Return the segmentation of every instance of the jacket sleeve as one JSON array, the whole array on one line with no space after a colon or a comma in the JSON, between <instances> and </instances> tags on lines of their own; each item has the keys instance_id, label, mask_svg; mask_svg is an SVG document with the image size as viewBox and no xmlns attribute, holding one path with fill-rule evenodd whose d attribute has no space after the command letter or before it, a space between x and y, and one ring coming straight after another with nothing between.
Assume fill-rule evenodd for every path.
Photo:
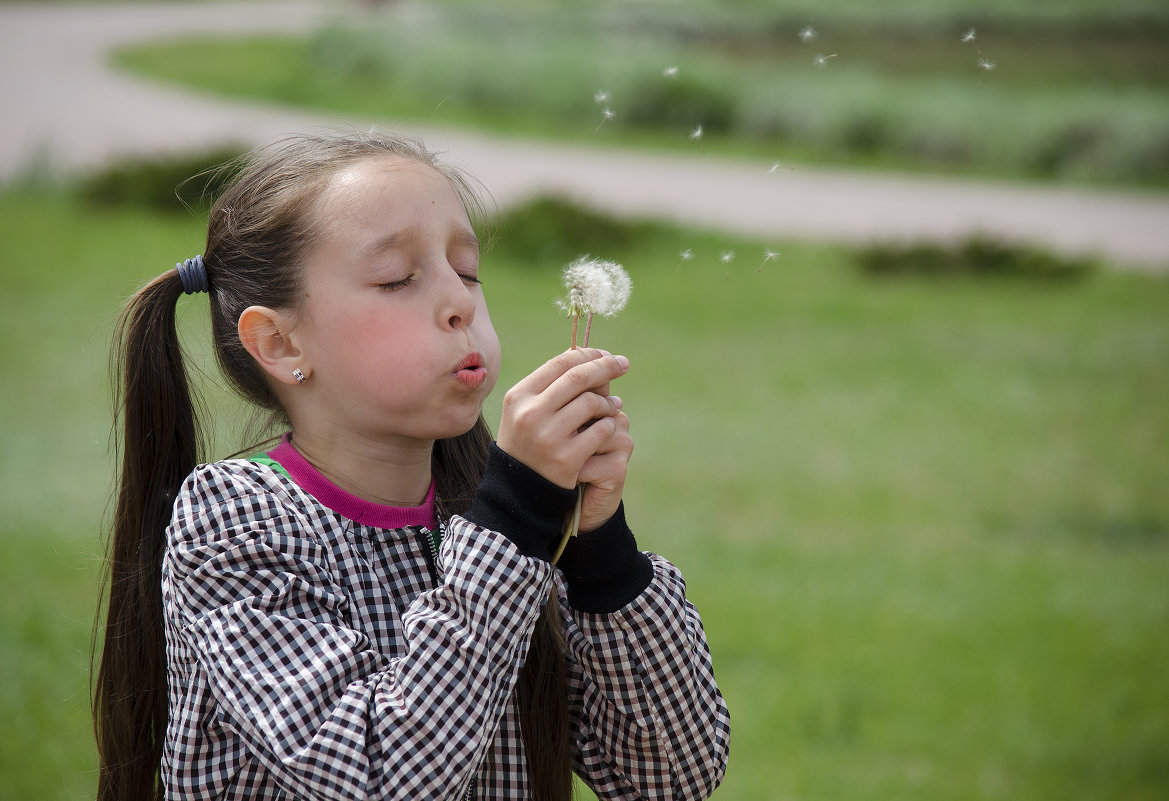
<instances>
[{"instance_id":1,"label":"jacket sleeve","mask_svg":"<svg viewBox=\"0 0 1169 801\"><path fill-rule=\"evenodd\" d=\"M465 525L451 530L443 549L445 574L440 587L421 594L401 615L406 648L397 659L378 652L350 620L347 597L337 582L334 557L309 518L245 477L213 466L196 471L181 492L169 536L162 580L169 646L192 656L206 675L216 710L215 726L231 729L291 796L324 799L365 798L454 798L464 792L488 748L508 701L540 607L550 588L554 569L544 561L524 556L504 536Z\"/></svg>"},{"instance_id":2,"label":"jacket sleeve","mask_svg":"<svg viewBox=\"0 0 1169 801\"><path fill-rule=\"evenodd\" d=\"M729 713L714 679L710 654L698 611L687 601L682 574L666 560L639 551L621 505L607 524L569 541L558 563L565 581L559 585L565 628L571 697L569 706L577 727L576 771L601 799L706 798L717 788L725 772L729 746ZM547 560L574 492L560 490L495 448L488 462L488 475L468 515L489 527L508 532L525 551ZM515 531L539 532L538 536L518 538Z\"/></svg>"},{"instance_id":3,"label":"jacket sleeve","mask_svg":"<svg viewBox=\"0 0 1169 801\"><path fill-rule=\"evenodd\" d=\"M577 714L577 772L601 799L695 799L708 797L722 781L729 756L729 713L713 674L711 658L699 613L685 597L685 583L679 570L663 558L652 555L653 579L637 597L615 612L585 612L566 603L571 593L561 593L565 617L572 705Z\"/></svg>"}]
</instances>

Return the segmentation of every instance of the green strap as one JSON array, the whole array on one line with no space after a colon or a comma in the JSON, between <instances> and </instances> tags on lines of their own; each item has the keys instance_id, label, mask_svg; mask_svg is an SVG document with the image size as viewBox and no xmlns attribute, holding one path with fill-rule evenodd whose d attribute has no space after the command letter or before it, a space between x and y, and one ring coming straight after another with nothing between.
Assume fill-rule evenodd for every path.
<instances>
[{"instance_id":1,"label":"green strap","mask_svg":"<svg viewBox=\"0 0 1169 801\"><path fill-rule=\"evenodd\" d=\"M286 469L278 462L267 455L262 453L248 457L248 461L268 467L291 481L292 480Z\"/></svg>"}]
</instances>

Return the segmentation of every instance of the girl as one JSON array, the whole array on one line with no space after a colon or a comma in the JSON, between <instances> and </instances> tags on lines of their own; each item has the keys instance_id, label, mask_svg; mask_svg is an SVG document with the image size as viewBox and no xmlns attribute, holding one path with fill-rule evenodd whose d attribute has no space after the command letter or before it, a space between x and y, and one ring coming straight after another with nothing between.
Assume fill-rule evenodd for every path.
<instances>
[{"instance_id":1,"label":"girl","mask_svg":"<svg viewBox=\"0 0 1169 801\"><path fill-rule=\"evenodd\" d=\"M697 612L685 599L683 577L665 559L638 551L620 500L633 443L621 401L608 387L628 369L628 360L596 350L568 350L537 369L507 393L495 443L479 412L498 375L501 354L480 286L479 243L469 220L478 209L467 180L413 141L371 136L296 137L254 153L212 209L205 253L156 278L127 304L118 340L123 459L109 559L108 616L94 694L100 757L99 799L502 798L569 799L574 771L602 798L706 797L726 770L729 724ZM208 291L216 355L231 384L289 431L267 453L198 466L200 436L175 329L176 299L195 291ZM584 487L580 531L555 566L550 562L578 484Z\"/></svg>"}]
</instances>

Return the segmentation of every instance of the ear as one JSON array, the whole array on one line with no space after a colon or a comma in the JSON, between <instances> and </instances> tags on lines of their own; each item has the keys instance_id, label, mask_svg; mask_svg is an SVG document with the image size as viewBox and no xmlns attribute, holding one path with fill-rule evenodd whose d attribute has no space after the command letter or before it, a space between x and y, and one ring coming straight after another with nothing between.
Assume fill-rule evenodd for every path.
<instances>
[{"instance_id":1,"label":"ear","mask_svg":"<svg viewBox=\"0 0 1169 801\"><path fill-rule=\"evenodd\" d=\"M244 347L262 368L277 381L287 384L297 384L292 372L298 368L307 376L310 372L305 356L291 335L292 327L290 317L280 312L263 306L251 306L244 310L237 324L237 331Z\"/></svg>"}]
</instances>

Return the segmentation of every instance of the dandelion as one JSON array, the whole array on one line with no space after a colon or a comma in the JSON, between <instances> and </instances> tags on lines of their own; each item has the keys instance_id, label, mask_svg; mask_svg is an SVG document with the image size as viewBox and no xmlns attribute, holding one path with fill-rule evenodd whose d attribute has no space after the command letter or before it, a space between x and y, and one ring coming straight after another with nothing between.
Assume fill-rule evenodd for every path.
<instances>
[{"instance_id":1,"label":"dandelion","mask_svg":"<svg viewBox=\"0 0 1169 801\"><path fill-rule=\"evenodd\" d=\"M602 119L595 130L595 132L599 131L602 125L607 121L614 119L615 114L609 107L605 107L602 111Z\"/></svg>"},{"instance_id":2,"label":"dandelion","mask_svg":"<svg viewBox=\"0 0 1169 801\"><path fill-rule=\"evenodd\" d=\"M577 347L578 324L581 317L587 319L582 346L588 346L593 316L613 316L626 305L632 288L631 280L621 265L614 262L590 258L587 254L570 263L563 271L563 279L568 295L557 304L573 321L571 347Z\"/></svg>"},{"instance_id":3,"label":"dandelion","mask_svg":"<svg viewBox=\"0 0 1169 801\"><path fill-rule=\"evenodd\" d=\"M692 249L687 248L680 252L679 255L682 261L689 261L694 258L694 254Z\"/></svg>"},{"instance_id":4,"label":"dandelion","mask_svg":"<svg viewBox=\"0 0 1169 801\"><path fill-rule=\"evenodd\" d=\"M803 27L799 33L799 39L803 42L809 42L813 40L817 37L817 31L810 25Z\"/></svg>"},{"instance_id":5,"label":"dandelion","mask_svg":"<svg viewBox=\"0 0 1169 801\"><path fill-rule=\"evenodd\" d=\"M572 318L572 348L577 348L577 331L580 317L585 316L587 320L582 347L587 347L594 315L612 316L625 307L631 293L632 281L619 263L597 259L583 255L564 268L563 279L568 295L556 304ZM578 484L574 508L562 531L562 538L553 557L553 564L559 559L570 537L576 536L579 530L583 493L583 486Z\"/></svg>"},{"instance_id":6,"label":"dandelion","mask_svg":"<svg viewBox=\"0 0 1169 801\"><path fill-rule=\"evenodd\" d=\"M976 32L974 28L970 28L961 38L961 43L971 43L975 41L976 37Z\"/></svg>"},{"instance_id":7,"label":"dandelion","mask_svg":"<svg viewBox=\"0 0 1169 801\"><path fill-rule=\"evenodd\" d=\"M731 263L735 257L735 252L731 250L721 252L719 259L721 263L727 264Z\"/></svg>"},{"instance_id":8,"label":"dandelion","mask_svg":"<svg viewBox=\"0 0 1169 801\"><path fill-rule=\"evenodd\" d=\"M700 140L703 136L703 127L700 123L690 132L689 137L692 140Z\"/></svg>"},{"instance_id":9,"label":"dandelion","mask_svg":"<svg viewBox=\"0 0 1169 801\"><path fill-rule=\"evenodd\" d=\"M819 69L825 69L828 65L828 60L837 57L837 54L831 54L826 56L818 53L813 60L813 65Z\"/></svg>"},{"instance_id":10,"label":"dandelion","mask_svg":"<svg viewBox=\"0 0 1169 801\"><path fill-rule=\"evenodd\" d=\"M594 95L594 102L599 105L608 103L610 99L610 92L603 90L598 90Z\"/></svg>"},{"instance_id":11,"label":"dandelion","mask_svg":"<svg viewBox=\"0 0 1169 801\"><path fill-rule=\"evenodd\" d=\"M678 66L667 66L663 71L663 77L671 78L675 78L678 73Z\"/></svg>"},{"instance_id":12,"label":"dandelion","mask_svg":"<svg viewBox=\"0 0 1169 801\"><path fill-rule=\"evenodd\" d=\"M995 69L996 65L995 63L988 60L984 57L981 57L978 61L978 67L986 71L991 71Z\"/></svg>"}]
</instances>

